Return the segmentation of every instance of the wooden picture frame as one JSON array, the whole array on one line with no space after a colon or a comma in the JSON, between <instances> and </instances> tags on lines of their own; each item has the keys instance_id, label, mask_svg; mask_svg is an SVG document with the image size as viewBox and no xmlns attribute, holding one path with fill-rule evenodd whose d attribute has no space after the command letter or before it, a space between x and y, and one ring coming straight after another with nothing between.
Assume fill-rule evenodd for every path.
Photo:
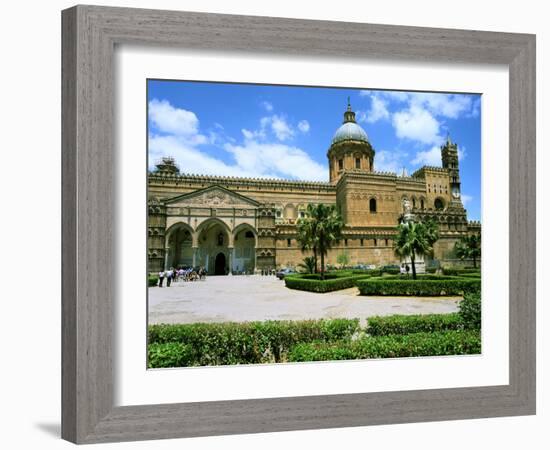
<instances>
[{"instance_id":1,"label":"wooden picture frame","mask_svg":"<svg viewBox=\"0 0 550 450\"><path fill-rule=\"evenodd\" d=\"M77 443L89 443L325 428L535 414L535 35L258 17L88 6L76 6L62 12L62 239L62 438ZM116 44L141 44L195 49L251 51L282 55L313 55L329 58L382 58L398 60L503 64L509 68L510 217L509 338L509 385L388 392L113 407L113 329L114 279L113 247L114 169L114 82L113 55Z\"/></svg>"}]
</instances>

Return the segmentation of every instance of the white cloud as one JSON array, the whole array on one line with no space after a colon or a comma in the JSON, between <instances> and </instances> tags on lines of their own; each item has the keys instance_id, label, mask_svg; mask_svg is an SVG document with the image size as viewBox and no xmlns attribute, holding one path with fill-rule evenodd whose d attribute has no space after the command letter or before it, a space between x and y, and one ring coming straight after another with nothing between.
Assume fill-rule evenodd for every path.
<instances>
[{"instance_id":1,"label":"white cloud","mask_svg":"<svg viewBox=\"0 0 550 450\"><path fill-rule=\"evenodd\" d=\"M417 152L414 159L410 162L414 165L441 166L441 150L439 146L434 146L428 150Z\"/></svg>"},{"instance_id":2,"label":"white cloud","mask_svg":"<svg viewBox=\"0 0 550 450\"><path fill-rule=\"evenodd\" d=\"M369 110L365 112L361 111L357 111L357 118L359 122L375 123L379 120L386 120L390 118L390 114L387 108L388 102L380 96L376 94L372 94L370 97L371 101L371 105Z\"/></svg>"},{"instance_id":3,"label":"white cloud","mask_svg":"<svg viewBox=\"0 0 550 450\"><path fill-rule=\"evenodd\" d=\"M310 157L305 151L299 148L279 143L265 143L253 141L247 141L242 145L238 145L226 144L225 149L233 155L237 165L243 173L252 174L248 176L287 178L302 180L321 181L326 181L328 176L328 172L327 168L313 160Z\"/></svg>"},{"instance_id":4,"label":"white cloud","mask_svg":"<svg viewBox=\"0 0 550 450\"><path fill-rule=\"evenodd\" d=\"M209 155L176 136L165 136L151 135L149 138L149 160L152 167L158 159L164 156L170 156L174 157L180 169L183 173L237 176L241 174L238 167L233 167Z\"/></svg>"},{"instance_id":5,"label":"white cloud","mask_svg":"<svg viewBox=\"0 0 550 450\"><path fill-rule=\"evenodd\" d=\"M403 110L393 114L392 123L395 129L397 138L405 138L418 141L427 144L439 143L442 139L439 133L440 123L428 111L416 105L412 105L409 109Z\"/></svg>"},{"instance_id":6,"label":"white cloud","mask_svg":"<svg viewBox=\"0 0 550 450\"><path fill-rule=\"evenodd\" d=\"M193 112L175 108L167 101L150 101L150 119L163 134L152 132L149 137L149 153L150 169L154 169L155 164L162 156L173 156L182 173L228 176L278 178L326 181L328 176L327 168L313 160L304 150L278 142L272 143L266 142L268 129L281 141L293 136L294 130L284 117L275 115L261 119L259 130L241 129L244 140L243 145L234 145L235 140L223 134L223 126L215 123L214 128L218 131L210 131L210 140L199 133L199 120ZM224 150L229 153L230 159L225 161L200 148L204 143L223 145ZM300 129L310 126L307 121L302 121Z\"/></svg>"},{"instance_id":7,"label":"white cloud","mask_svg":"<svg viewBox=\"0 0 550 450\"><path fill-rule=\"evenodd\" d=\"M397 174L400 173L405 165L405 160L408 154L397 151L380 150L376 152L374 163L374 170L380 172L392 172Z\"/></svg>"},{"instance_id":8,"label":"white cloud","mask_svg":"<svg viewBox=\"0 0 550 450\"><path fill-rule=\"evenodd\" d=\"M463 205L465 206L470 202L473 200L473 196L472 196L465 194L461 194L461 197Z\"/></svg>"},{"instance_id":9,"label":"white cloud","mask_svg":"<svg viewBox=\"0 0 550 450\"><path fill-rule=\"evenodd\" d=\"M298 122L298 128L301 132L305 133L309 132L310 128L310 125L308 121L306 120L302 120Z\"/></svg>"},{"instance_id":10,"label":"white cloud","mask_svg":"<svg viewBox=\"0 0 550 450\"><path fill-rule=\"evenodd\" d=\"M470 113L472 109L472 102L473 98L470 96L458 94L424 93L414 93L410 94L410 103L424 107L435 115L455 119L459 117Z\"/></svg>"},{"instance_id":11,"label":"white cloud","mask_svg":"<svg viewBox=\"0 0 550 450\"><path fill-rule=\"evenodd\" d=\"M473 116L479 108L479 99L471 95L459 94L435 93L413 92L391 91L380 91L375 94L377 97L401 103L408 103L408 108L415 106L428 110L433 116L456 119L462 116Z\"/></svg>"},{"instance_id":12,"label":"white cloud","mask_svg":"<svg viewBox=\"0 0 550 450\"><path fill-rule=\"evenodd\" d=\"M467 155L466 148L467 147L459 146L457 148L458 157L459 161L461 161L465 159Z\"/></svg>"},{"instance_id":13,"label":"white cloud","mask_svg":"<svg viewBox=\"0 0 550 450\"><path fill-rule=\"evenodd\" d=\"M290 124L288 124L284 118L280 116L274 115L271 118L271 128L273 132L280 141L286 140L290 138L295 134Z\"/></svg>"},{"instance_id":14,"label":"white cloud","mask_svg":"<svg viewBox=\"0 0 550 450\"><path fill-rule=\"evenodd\" d=\"M317 181L327 181L328 173L327 168L313 160L309 156L304 150L280 143L264 143L251 140L245 141L243 145L225 144L224 149L231 154L233 161L225 162L208 154L199 148L189 145L185 141L175 136L168 136L150 135L149 140L150 166L153 170L155 162L165 155L174 157L182 173L226 176L272 178L278 178Z\"/></svg>"},{"instance_id":15,"label":"white cloud","mask_svg":"<svg viewBox=\"0 0 550 450\"><path fill-rule=\"evenodd\" d=\"M434 144L430 149L417 152L414 159L411 162L411 164L416 165L425 165L432 166L441 167L442 163L441 150L440 146ZM466 148L458 146L458 155L459 161L466 157Z\"/></svg>"},{"instance_id":16,"label":"white cloud","mask_svg":"<svg viewBox=\"0 0 550 450\"><path fill-rule=\"evenodd\" d=\"M168 133L176 135L189 136L198 135L199 120L193 111L188 111L184 109L174 107L166 100L161 101L154 99L149 102L149 118L154 125L162 132Z\"/></svg>"},{"instance_id":17,"label":"white cloud","mask_svg":"<svg viewBox=\"0 0 550 450\"><path fill-rule=\"evenodd\" d=\"M272 103L267 101L263 101L261 104L264 109L269 112L273 111L274 108Z\"/></svg>"},{"instance_id":18,"label":"white cloud","mask_svg":"<svg viewBox=\"0 0 550 450\"><path fill-rule=\"evenodd\" d=\"M266 137L264 129L263 128L259 130L254 130L242 129L241 131L243 135L246 140L259 139L263 139Z\"/></svg>"}]
</instances>

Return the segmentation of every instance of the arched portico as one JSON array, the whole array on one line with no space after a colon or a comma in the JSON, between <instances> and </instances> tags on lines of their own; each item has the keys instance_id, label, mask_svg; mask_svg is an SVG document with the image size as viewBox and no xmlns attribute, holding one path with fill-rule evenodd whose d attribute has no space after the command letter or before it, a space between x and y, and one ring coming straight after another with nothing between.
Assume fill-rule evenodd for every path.
<instances>
[{"instance_id":1,"label":"arched portico","mask_svg":"<svg viewBox=\"0 0 550 450\"><path fill-rule=\"evenodd\" d=\"M195 234L192 228L187 223L179 222L173 225L166 231L165 244L165 268L176 267L189 266L193 265L193 258L195 242Z\"/></svg>"},{"instance_id":2,"label":"arched portico","mask_svg":"<svg viewBox=\"0 0 550 450\"><path fill-rule=\"evenodd\" d=\"M226 274L231 272L231 256L233 245L233 239L231 231L224 222L216 218L211 218L202 223L197 229L197 254L195 264L197 266L205 267L209 274Z\"/></svg>"},{"instance_id":3,"label":"arched portico","mask_svg":"<svg viewBox=\"0 0 550 450\"><path fill-rule=\"evenodd\" d=\"M241 224L234 229L233 234L233 246L231 266L233 271L237 273L254 273L256 265L257 232L250 224Z\"/></svg>"}]
</instances>

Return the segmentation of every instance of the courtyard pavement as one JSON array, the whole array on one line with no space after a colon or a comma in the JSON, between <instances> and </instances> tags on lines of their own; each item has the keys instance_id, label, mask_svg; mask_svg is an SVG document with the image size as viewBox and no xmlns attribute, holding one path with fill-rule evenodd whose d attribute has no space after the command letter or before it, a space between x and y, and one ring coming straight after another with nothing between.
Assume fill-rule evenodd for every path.
<instances>
[{"instance_id":1,"label":"courtyard pavement","mask_svg":"<svg viewBox=\"0 0 550 450\"><path fill-rule=\"evenodd\" d=\"M405 314L448 313L458 311L457 305L461 297L375 297L358 295L358 289L354 288L322 294L287 289L282 281L273 276L212 276L203 281L173 283L170 288L149 287L149 323L179 323L280 320L296 320L330 318L360 318L363 326L369 316L378 315Z\"/></svg>"}]
</instances>

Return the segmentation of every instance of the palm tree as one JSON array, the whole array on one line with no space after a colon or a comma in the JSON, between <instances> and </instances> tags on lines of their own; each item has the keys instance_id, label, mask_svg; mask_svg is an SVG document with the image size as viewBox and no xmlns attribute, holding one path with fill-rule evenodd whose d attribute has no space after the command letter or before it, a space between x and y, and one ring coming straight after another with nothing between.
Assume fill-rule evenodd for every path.
<instances>
[{"instance_id":1,"label":"palm tree","mask_svg":"<svg viewBox=\"0 0 550 450\"><path fill-rule=\"evenodd\" d=\"M430 218L424 221L423 224L425 226L426 230L426 237L428 241L429 245L433 247L433 245L439 238L439 228L437 224L434 220Z\"/></svg>"},{"instance_id":2,"label":"palm tree","mask_svg":"<svg viewBox=\"0 0 550 450\"><path fill-rule=\"evenodd\" d=\"M308 203L306 211L306 216L297 220L297 239L301 246L301 251L304 252L309 250L313 250L314 268L314 273L317 273L317 246L315 241L316 237L316 229L317 223L312 218L313 212L315 205Z\"/></svg>"},{"instance_id":3,"label":"palm tree","mask_svg":"<svg viewBox=\"0 0 550 450\"><path fill-rule=\"evenodd\" d=\"M308 256L304 258L302 263L298 264L299 267L303 269L308 273L310 274L316 272L316 262L315 257L311 256Z\"/></svg>"},{"instance_id":4,"label":"palm tree","mask_svg":"<svg viewBox=\"0 0 550 450\"><path fill-rule=\"evenodd\" d=\"M313 214L312 218L316 223L316 236L315 240L318 253L321 259L321 280L324 280L325 274L325 257L334 242L341 238L341 234L343 226L343 220L335 205L330 205L318 204L313 209Z\"/></svg>"},{"instance_id":5,"label":"palm tree","mask_svg":"<svg viewBox=\"0 0 550 450\"><path fill-rule=\"evenodd\" d=\"M457 257L463 260L466 259L472 259L474 268L477 268L477 261L481 256L481 234L470 234L472 235L463 236L459 241L455 243L455 253Z\"/></svg>"},{"instance_id":6,"label":"palm tree","mask_svg":"<svg viewBox=\"0 0 550 450\"><path fill-rule=\"evenodd\" d=\"M324 280L325 274L325 257L334 242L340 238L343 225L343 220L335 205L315 204L317 205L308 205L306 216L298 222L298 239L303 250L311 249L314 253L314 257L320 256L321 260L321 279Z\"/></svg>"},{"instance_id":7,"label":"palm tree","mask_svg":"<svg viewBox=\"0 0 550 450\"><path fill-rule=\"evenodd\" d=\"M416 273L415 260L417 255L419 256L431 253L433 249L433 244L437 238L438 234L437 229L420 222L409 221L399 224L397 228L398 234L397 234L395 251L398 256L403 257L410 257L411 261L413 279L416 279Z\"/></svg>"}]
</instances>

